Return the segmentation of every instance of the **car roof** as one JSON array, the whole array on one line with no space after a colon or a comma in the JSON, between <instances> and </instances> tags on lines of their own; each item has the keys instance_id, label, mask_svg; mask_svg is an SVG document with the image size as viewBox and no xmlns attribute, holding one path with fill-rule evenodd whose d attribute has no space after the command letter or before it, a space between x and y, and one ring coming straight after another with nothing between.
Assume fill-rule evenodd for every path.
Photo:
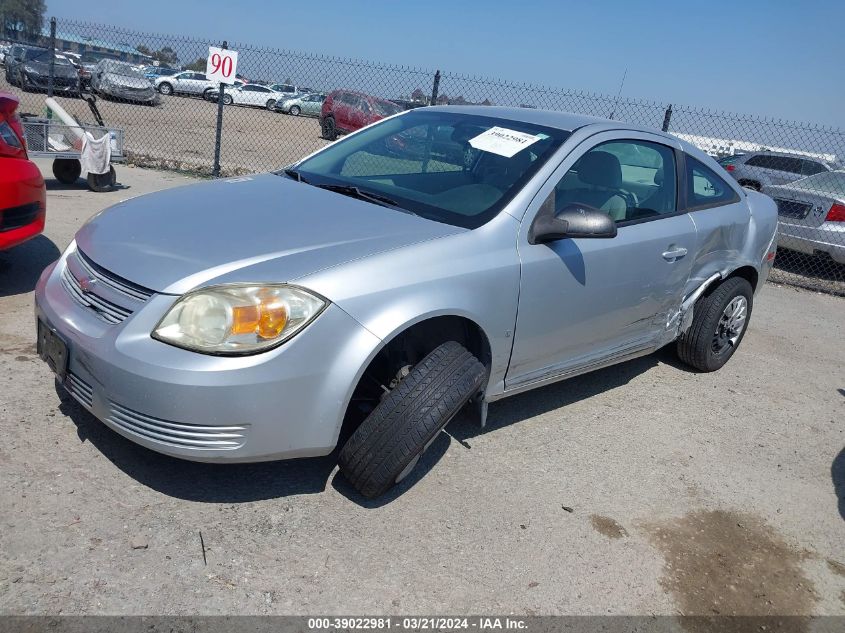
<instances>
[{"instance_id":1,"label":"car roof","mask_svg":"<svg viewBox=\"0 0 845 633\"><path fill-rule=\"evenodd\" d=\"M751 151L744 154L744 156L749 157L756 155L776 156L781 157L795 158L811 160L823 163L827 163L824 159L795 153L764 150L760 150L758 151Z\"/></svg>"},{"instance_id":2,"label":"car roof","mask_svg":"<svg viewBox=\"0 0 845 633\"><path fill-rule=\"evenodd\" d=\"M451 112L462 113L516 120L521 122L555 128L570 132L588 125L601 124L610 125L616 128L655 133L677 141L676 137L666 134L657 129L596 117L568 112L530 108L500 106L460 105L450 106L428 106L433 109Z\"/></svg>"}]
</instances>

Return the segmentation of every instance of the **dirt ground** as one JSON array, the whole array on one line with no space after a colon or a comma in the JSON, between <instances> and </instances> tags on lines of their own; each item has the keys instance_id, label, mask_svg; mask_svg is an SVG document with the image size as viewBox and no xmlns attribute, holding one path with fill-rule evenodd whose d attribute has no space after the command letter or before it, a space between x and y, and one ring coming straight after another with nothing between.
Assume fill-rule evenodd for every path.
<instances>
[{"instance_id":1,"label":"dirt ground","mask_svg":"<svg viewBox=\"0 0 845 633\"><path fill-rule=\"evenodd\" d=\"M190 182L185 176L119 166L120 190L100 195L48 179L49 215L46 234L0 256L0 581L0 612L7 614L406 614L410 613L595 614L845 614L845 299L768 284L757 298L749 331L732 362L716 374L694 374L666 351L493 404L485 430L459 418L437 440L410 479L386 498L373 503L357 496L336 472L334 457L231 467L188 463L159 455L119 437L78 406L60 399L49 370L35 355L31 292L41 269L58 256L87 217L120 199Z\"/></svg>"}]
</instances>

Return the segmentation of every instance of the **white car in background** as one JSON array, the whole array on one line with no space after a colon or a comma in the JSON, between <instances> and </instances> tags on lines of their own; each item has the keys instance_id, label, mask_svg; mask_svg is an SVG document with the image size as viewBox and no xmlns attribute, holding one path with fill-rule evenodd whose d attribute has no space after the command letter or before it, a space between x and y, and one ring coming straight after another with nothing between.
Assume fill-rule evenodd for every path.
<instances>
[{"instance_id":1,"label":"white car in background","mask_svg":"<svg viewBox=\"0 0 845 633\"><path fill-rule=\"evenodd\" d=\"M223 101L224 105L242 105L260 107L273 110L277 101L287 98L284 94L273 90L269 87L264 85L248 83L241 86L224 87Z\"/></svg>"}]
</instances>

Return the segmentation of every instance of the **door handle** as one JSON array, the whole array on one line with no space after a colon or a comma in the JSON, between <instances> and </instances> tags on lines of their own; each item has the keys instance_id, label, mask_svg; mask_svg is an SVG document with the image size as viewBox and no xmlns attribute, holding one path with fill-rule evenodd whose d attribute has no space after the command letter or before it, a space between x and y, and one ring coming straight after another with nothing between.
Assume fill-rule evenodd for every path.
<instances>
[{"instance_id":1,"label":"door handle","mask_svg":"<svg viewBox=\"0 0 845 633\"><path fill-rule=\"evenodd\" d=\"M683 257L688 253L687 249L683 248L676 248L662 253L663 258L668 261L673 261L679 259Z\"/></svg>"}]
</instances>

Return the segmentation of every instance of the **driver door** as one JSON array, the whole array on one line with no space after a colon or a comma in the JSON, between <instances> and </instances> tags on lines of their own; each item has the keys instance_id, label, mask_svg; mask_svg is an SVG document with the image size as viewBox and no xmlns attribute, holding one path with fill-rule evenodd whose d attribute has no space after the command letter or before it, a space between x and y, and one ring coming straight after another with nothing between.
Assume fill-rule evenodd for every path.
<instances>
[{"instance_id":1,"label":"driver door","mask_svg":"<svg viewBox=\"0 0 845 633\"><path fill-rule=\"evenodd\" d=\"M661 136L628 131L599 133L585 141L568 156L536 195L522 221L518 241L522 269L519 304L512 355L506 379L506 389L510 390L587 371L600 366L650 352L660 344L670 322L676 318L695 254L696 228L688 214L679 210L676 151L681 149L674 141ZM573 203L586 204L606 212L617 222L617 237L607 239L567 238L544 244L529 244L527 235L533 221L542 204L553 204L556 212Z\"/></svg>"}]
</instances>

